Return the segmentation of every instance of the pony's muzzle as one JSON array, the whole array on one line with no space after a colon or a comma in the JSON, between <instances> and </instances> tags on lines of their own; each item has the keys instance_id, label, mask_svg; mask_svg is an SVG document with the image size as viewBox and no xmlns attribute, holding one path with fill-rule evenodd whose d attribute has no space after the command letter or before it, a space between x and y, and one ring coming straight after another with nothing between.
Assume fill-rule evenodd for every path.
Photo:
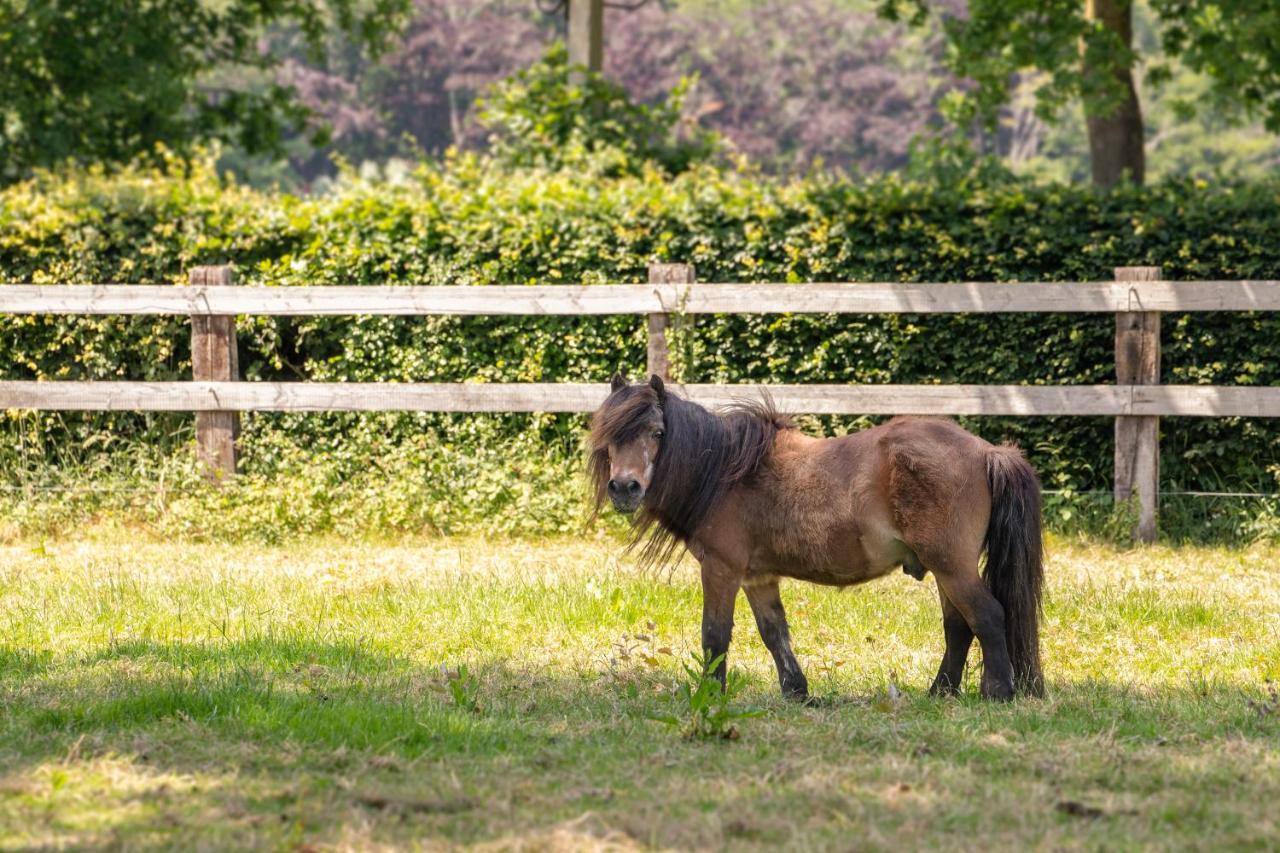
<instances>
[{"instance_id":1,"label":"pony's muzzle","mask_svg":"<svg viewBox=\"0 0 1280 853\"><path fill-rule=\"evenodd\" d=\"M639 505L643 497L644 490L640 483L635 478L626 478L624 479L610 479L607 485L607 492L614 506L618 511L626 513L633 512Z\"/></svg>"}]
</instances>

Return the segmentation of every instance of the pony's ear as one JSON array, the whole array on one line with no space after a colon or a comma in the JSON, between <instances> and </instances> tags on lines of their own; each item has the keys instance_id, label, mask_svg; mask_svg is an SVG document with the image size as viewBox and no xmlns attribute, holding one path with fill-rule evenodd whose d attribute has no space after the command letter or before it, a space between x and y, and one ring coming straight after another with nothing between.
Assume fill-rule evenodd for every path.
<instances>
[{"instance_id":1,"label":"pony's ear","mask_svg":"<svg viewBox=\"0 0 1280 853\"><path fill-rule=\"evenodd\" d=\"M649 383L650 387L655 391L658 397L659 403L663 403L665 400L665 389L663 381L658 375L654 374L650 378Z\"/></svg>"},{"instance_id":2,"label":"pony's ear","mask_svg":"<svg viewBox=\"0 0 1280 853\"><path fill-rule=\"evenodd\" d=\"M610 380L611 392L615 392L627 386L628 383L626 378L619 372L615 372Z\"/></svg>"}]
</instances>

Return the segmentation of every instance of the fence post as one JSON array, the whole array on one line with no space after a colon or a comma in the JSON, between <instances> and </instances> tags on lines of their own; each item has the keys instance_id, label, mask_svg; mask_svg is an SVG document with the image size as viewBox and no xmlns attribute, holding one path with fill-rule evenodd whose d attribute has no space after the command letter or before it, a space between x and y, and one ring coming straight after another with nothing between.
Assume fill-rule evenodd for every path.
<instances>
[{"instance_id":1,"label":"fence post","mask_svg":"<svg viewBox=\"0 0 1280 853\"><path fill-rule=\"evenodd\" d=\"M1129 500L1136 491L1140 515L1133 535L1137 541L1150 542L1156 539L1159 490L1159 449L1158 440L1159 418L1155 416L1118 416L1115 423L1115 478L1114 495L1117 502ZM1152 385L1160 382L1160 312L1133 310L1116 313L1115 341L1117 384ZM1121 282L1162 281L1162 269L1158 267L1121 267L1114 270L1115 279ZM1129 307L1141 309L1141 300L1131 291Z\"/></svg>"},{"instance_id":2,"label":"fence post","mask_svg":"<svg viewBox=\"0 0 1280 853\"><path fill-rule=\"evenodd\" d=\"M670 313L652 313L647 315L647 332L648 336L647 357L647 370L649 375L657 375L665 379L671 379L669 351L667 339L667 330L670 325L671 317ZM650 263L649 268L649 284L692 284L695 280L695 270L692 265L684 264Z\"/></svg>"},{"instance_id":3,"label":"fence post","mask_svg":"<svg viewBox=\"0 0 1280 853\"><path fill-rule=\"evenodd\" d=\"M194 381L233 381L239 379L237 348L234 316L208 316L192 315L192 368ZM236 473L237 465L235 442L239 436L239 416L238 412L198 411L196 415L197 457L203 465L206 478L216 483ZM234 284L234 275L231 266L194 267L189 273L189 284L193 286L230 286Z\"/></svg>"}]
</instances>

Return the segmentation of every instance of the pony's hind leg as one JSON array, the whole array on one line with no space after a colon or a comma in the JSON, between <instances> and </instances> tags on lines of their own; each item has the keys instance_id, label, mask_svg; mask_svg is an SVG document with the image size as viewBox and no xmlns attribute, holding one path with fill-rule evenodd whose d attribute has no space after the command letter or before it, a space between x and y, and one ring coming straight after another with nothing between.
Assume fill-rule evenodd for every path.
<instances>
[{"instance_id":1,"label":"pony's hind leg","mask_svg":"<svg viewBox=\"0 0 1280 853\"><path fill-rule=\"evenodd\" d=\"M938 589L942 612L945 641L945 652L936 677L930 689L930 694L936 696L952 696L958 694L965 666L974 635L972 630L961 613L950 601L939 584Z\"/></svg>"},{"instance_id":2,"label":"pony's hind leg","mask_svg":"<svg viewBox=\"0 0 1280 853\"><path fill-rule=\"evenodd\" d=\"M746 585L745 591L763 641L773 657L777 669L780 686L784 697L804 701L809 698L807 681L791 648L789 630L777 579L768 582Z\"/></svg>"},{"instance_id":3,"label":"pony's hind leg","mask_svg":"<svg viewBox=\"0 0 1280 853\"><path fill-rule=\"evenodd\" d=\"M983 673L981 681L981 692L984 697L1004 701L1011 700L1014 694L1012 668L1006 642L1004 610L978 574L975 561L973 565L962 569L948 563L930 565L944 596L948 599L978 639L983 653Z\"/></svg>"}]
</instances>

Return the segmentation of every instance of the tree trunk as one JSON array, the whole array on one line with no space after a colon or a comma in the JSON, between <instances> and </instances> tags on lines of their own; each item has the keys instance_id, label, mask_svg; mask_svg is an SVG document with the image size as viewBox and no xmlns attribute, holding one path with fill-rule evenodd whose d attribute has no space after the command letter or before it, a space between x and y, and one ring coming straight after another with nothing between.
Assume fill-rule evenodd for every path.
<instances>
[{"instance_id":1,"label":"tree trunk","mask_svg":"<svg viewBox=\"0 0 1280 853\"><path fill-rule=\"evenodd\" d=\"M1145 160L1142 116L1129 62L1123 57L1107 57L1099 64L1092 63L1086 52L1084 71L1086 75L1111 74L1119 85L1122 98L1107 114L1099 114L1086 103L1086 117L1090 151L1092 181L1095 186L1106 188L1117 184L1127 172L1133 183L1142 184L1145 177ZM1126 49L1132 45L1132 0L1086 0L1087 19L1100 21L1104 27L1117 35Z\"/></svg>"},{"instance_id":2,"label":"tree trunk","mask_svg":"<svg viewBox=\"0 0 1280 853\"><path fill-rule=\"evenodd\" d=\"M567 40L570 66L585 66L589 72L600 72L603 67L603 46L604 0L568 0L567 8L568 20L568 29ZM570 82L581 82L578 72L572 71L570 77Z\"/></svg>"}]
</instances>

